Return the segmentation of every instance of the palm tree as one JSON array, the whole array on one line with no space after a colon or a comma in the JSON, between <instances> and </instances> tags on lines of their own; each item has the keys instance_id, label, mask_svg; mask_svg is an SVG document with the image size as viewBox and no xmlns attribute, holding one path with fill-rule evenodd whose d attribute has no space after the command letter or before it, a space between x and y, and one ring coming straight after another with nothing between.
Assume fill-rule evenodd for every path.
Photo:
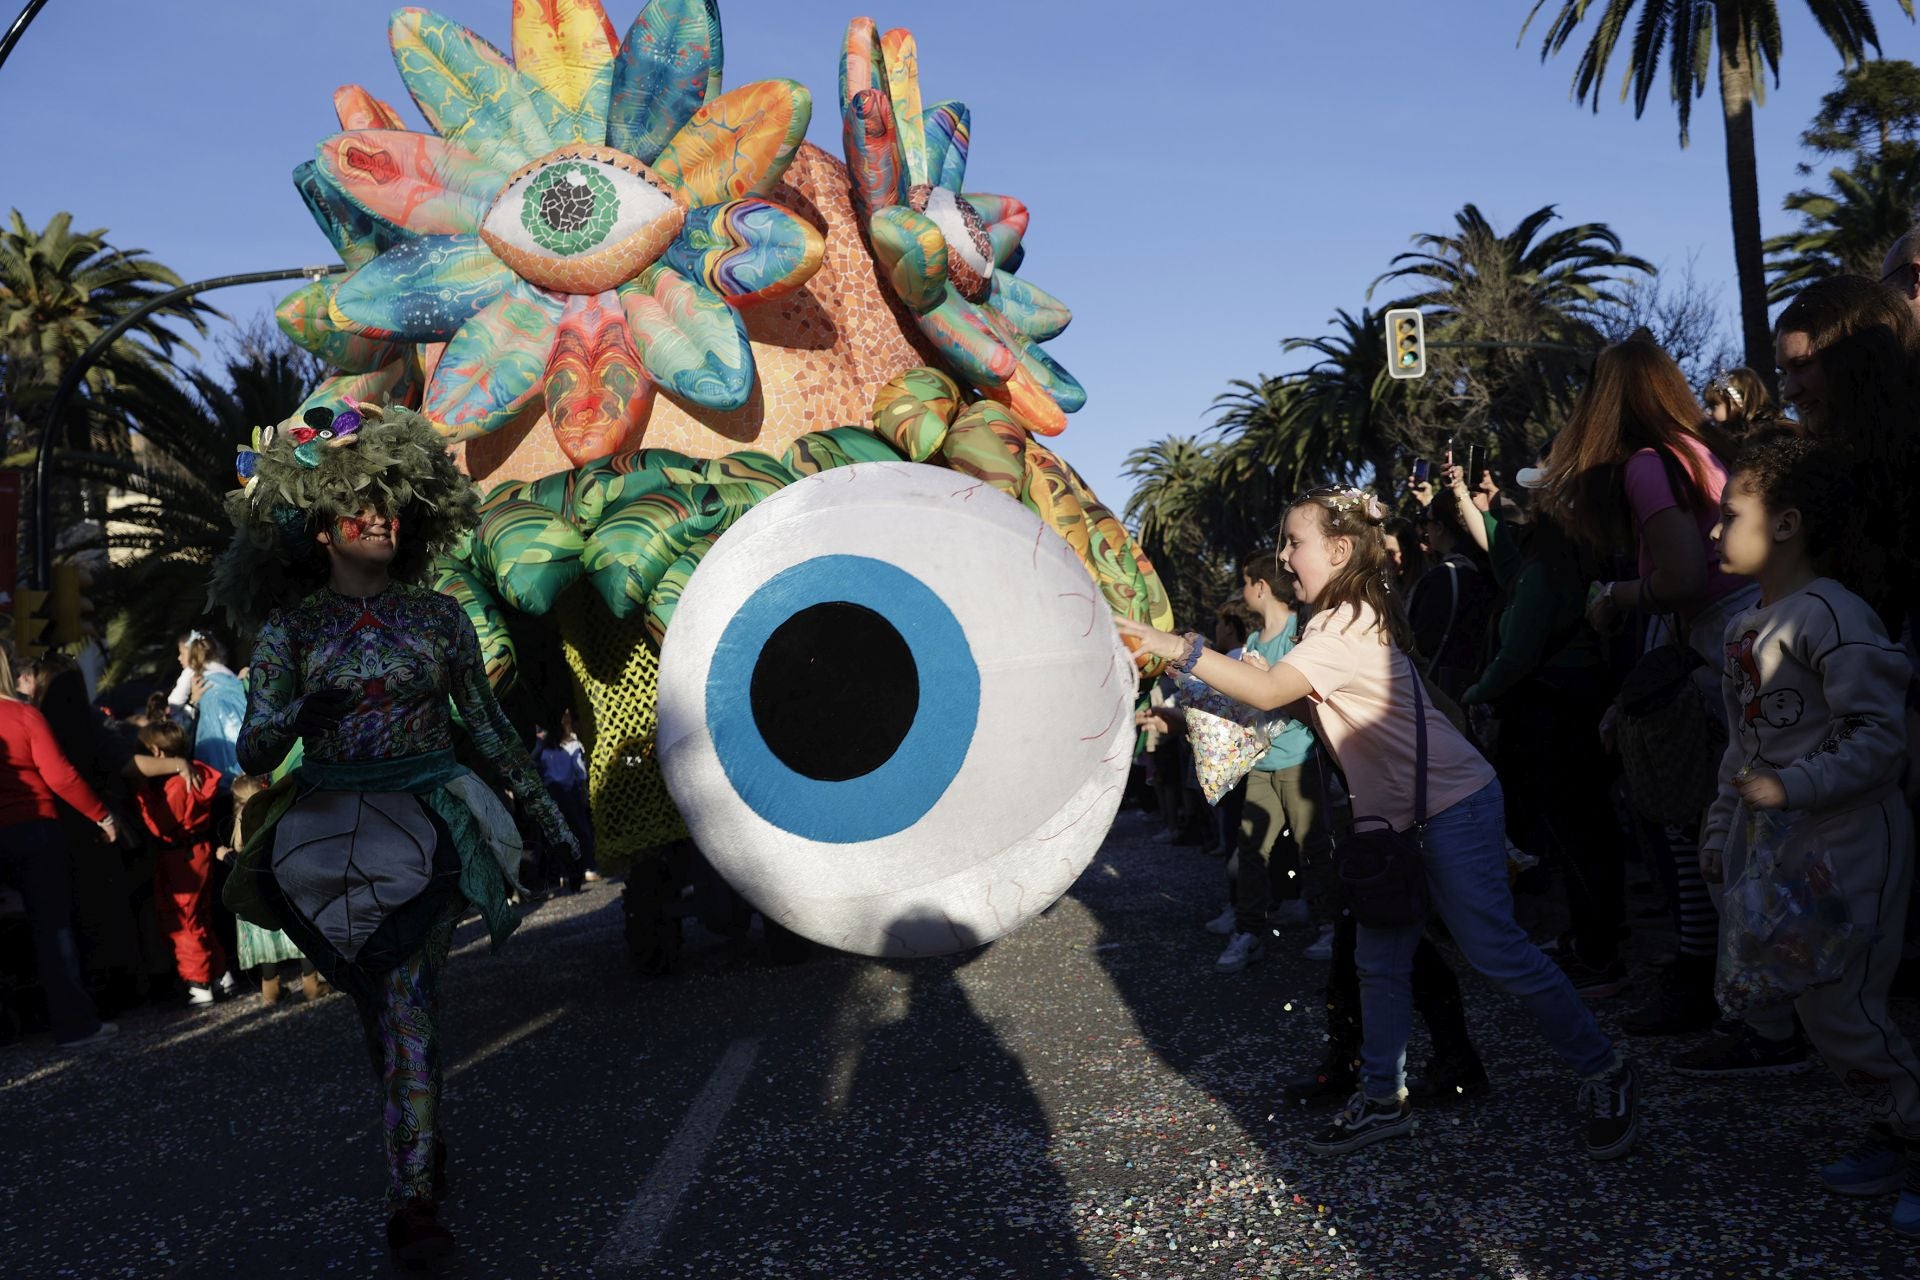
<instances>
[{"instance_id":1,"label":"palm tree","mask_svg":"<svg viewBox=\"0 0 1920 1280\"><path fill-rule=\"evenodd\" d=\"M220 378L198 370L177 376L166 365L128 367L102 395L88 399L86 410L133 431L131 452L63 450L54 455L55 476L121 494L106 516L104 544L112 563L91 589L98 613L109 620L108 637L113 659L110 679L153 665L171 649L174 636L205 619L208 569L232 532L224 503L235 487L235 448L250 441L255 427L285 420L298 408L320 377L310 358L285 340L262 348L252 331L229 354Z\"/></svg>"},{"instance_id":2,"label":"palm tree","mask_svg":"<svg viewBox=\"0 0 1920 1280\"><path fill-rule=\"evenodd\" d=\"M1765 246L1769 258L1770 302L1787 301L1814 280L1845 273L1877 277L1886 248L1913 225L1916 207L1920 207L1920 156L1905 154L1896 159L1865 164L1852 171L1838 167L1830 171L1831 192L1799 191L1787 197L1784 208L1801 215L1802 225L1797 231L1768 239Z\"/></svg>"},{"instance_id":3,"label":"palm tree","mask_svg":"<svg viewBox=\"0 0 1920 1280\"><path fill-rule=\"evenodd\" d=\"M1227 498L1216 471L1220 445L1186 436L1170 436L1128 453L1123 472L1138 481L1125 506L1125 519L1160 574L1177 618L1192 619L1210 614L1227 588L1227 558L1248 549L1233 546L1227 536Z\"/></svg>"},{"instance_id":4,"label":"palm tree","mask_svg":"<svg viewBox=\"0 0 1920 1280\"><path fill-rule=\"evenodd\" d=\"M1637 5L1639 9L1622 96L1633 95L1636 118L1643 114L1659 75L1662 56L1668 59L1668 92L1678 112L1681 145L1687 145L1693 98L1704 94L1709 70L1717 66L1724 127L1737 278L1740 286L1743 343L1747 365L1769 376L1773 367L1752 118L1754 103L1764 100L1765 81L1757 72L1762 61L1778 83L1781 27L1777 0L1577 0L1560 0L1560 9L1546 33L1541 55L1544 62L1567 44L1592 7L1600 10L1596 29L1579 62L1573 81L1573 98L1598 110L1606 69ZM1877 31L1866 0L1807 0L1807 8L1847 68L1863 60L1867 49L1879 50ZM1521 32L1521 39L1548 0L1537 0ZM1914 15L1913 0L1898 0L1910 20Z\"/></svg>"},{"instance_id":5,"label":"palm tree","mask_svg":"<svg viewBox=\"0 0 1920 1280\"><path fill-rule=\"evenodd\" d=\"M1408 441L1406 415L1395 411L1388 395L1399 387L1388 375L1387 343L1381 315L1363 307L1357 317L1341 308L1329 322L1335 331L1317 338L1289 338L1282 343L1283 351L1311 351L1321 358L1298 374L1295 415L1302 426L1297 434L1300 466L1311 465L1317 481L1351 483L1361 478L1362 467L1371 470L1373 483L1383 494L1394 491L1400 447ZM1416 393L1419 388L1406 388L1404 394Z\"/></svg>"},{"instance_id":6,"label":"palm tree","mask_svg":"<svg viewBox=\"0 0 1920 1280\"><path fill-rule=\"evenodd\" d=\"M1536 209L1503 234L1471 203L1456 213L1453 232L1414 236L1415 249L1398 255L1371 288L1395 281L1416 291L1397 305L1420 307L1427 313L1431 393L1443 400L1416 410L1427 423L1492 433L1508 466L1523 464L1571 399L1592 352L1604 343L1600 326L1626 301L1631 276L1653 276L1654 265L1624 251L1620 238L1603 223L1578 224L1547 232L1558 216L1555 205Z\"/></svg>"},{"instance_id":7,"label":"palm tree","mask_svg":"<svg viewBox=\"0 0 1920 1280\"><path fill-rule=\"evenodd\" d=\"M115 322L151 298L183 283L176 273L139 250L117 250L107 243L105 229L74 232L70 213L56 213L45 227L35 232L16 209L6 230L0 233L0 411L22 421L58 381L75 358ZM125 370L154 368L183 344L169 325L184 322L196 333L205 333L205 318L220 314L198 300L184 300L165 306L132 327L86 378L87 391L98 396Z\"/></svg>"}]
</instances>

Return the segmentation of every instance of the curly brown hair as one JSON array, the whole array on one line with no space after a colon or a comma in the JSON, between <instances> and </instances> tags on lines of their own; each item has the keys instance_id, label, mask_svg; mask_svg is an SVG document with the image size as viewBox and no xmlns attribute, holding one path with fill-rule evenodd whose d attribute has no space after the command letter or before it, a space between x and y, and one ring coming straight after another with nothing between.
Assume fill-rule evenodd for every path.
<instances>
[{"instance_id":1,"label":"curly brown hair","mask_svg":"<svg viewBox=\"0 0 1920 1280\"><path fill-rule=\"evenodd\" d=\"M1812 439L1787 428L1774 428L1753 434L1736 456L1729 482L1749 487L1770 514L1798 510L1810 554L1824 558L1846 535L1851 523L1855 489L1846 455L1833 445Z\"/></svg>"}]
</instances>

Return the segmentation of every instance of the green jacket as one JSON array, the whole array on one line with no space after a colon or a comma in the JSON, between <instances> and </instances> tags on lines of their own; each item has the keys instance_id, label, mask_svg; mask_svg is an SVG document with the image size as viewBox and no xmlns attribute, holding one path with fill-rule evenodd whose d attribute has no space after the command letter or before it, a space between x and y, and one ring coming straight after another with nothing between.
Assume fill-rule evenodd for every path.
<instances>
[{"instance_id":1,"label":"green jacket","mask_svg":"<svg viewBox=\"0 0 1920 1280\"><path fill-rule=\"evenodd\" d=\"M1558 548L1530 555L1525 530L1485 514L1490 554L1496 580L1507 592L1507 603L1498 620L1498 649L1480 679L1463 695L1466 703L1491 703L1533 675L1557 671L1569 672L1604 664L1605 658L1599 638L1585 622L1586 581L1572 550Z\"/></svg>"}]
</instances>

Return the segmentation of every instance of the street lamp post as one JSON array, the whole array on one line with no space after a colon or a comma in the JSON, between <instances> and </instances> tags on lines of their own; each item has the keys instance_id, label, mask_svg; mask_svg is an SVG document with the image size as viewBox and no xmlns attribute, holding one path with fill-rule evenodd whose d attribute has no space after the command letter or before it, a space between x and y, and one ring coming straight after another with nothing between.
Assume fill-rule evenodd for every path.
<instances>
[{"instance_id":1,"label":"street lamp post","mask_svg":"<svg viewBox=\"0 0 1920 1280\"><path fill-rule=\"evenodd\" d=\"M69 366L49 403L43 420L34 466L33 544L34 554L31 585L36 589L46 589L52 575L52 506L49 480L55 439L62 412L88 372L124 333L155 311L176 301L215 289L304 278L314 280L348 270L340 264L221 276L190 283L153 297L109 327ZM24 13L15 28L22 28L32 13Z\"/></svg>"}]
</instances>

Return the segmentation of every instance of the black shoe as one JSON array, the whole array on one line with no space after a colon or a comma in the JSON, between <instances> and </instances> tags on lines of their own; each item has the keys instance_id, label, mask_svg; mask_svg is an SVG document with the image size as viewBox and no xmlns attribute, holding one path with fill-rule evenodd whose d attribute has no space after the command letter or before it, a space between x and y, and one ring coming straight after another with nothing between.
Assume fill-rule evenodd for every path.
<instances>
[{"instance_id":1,"label":"black shoe","mask_svg":"<svg viewBox=\"0 0 1920 1280\"><path fill-rule=\"evenodd\" d=\"M1437 1057L1429 1061L1421 1072L1409 1078L1407 1085L1409 1096L1426 1104L1436 1105L1481 1096L1488 1092L1490 1084L1481 1062L1475 1054L1449 1055Z\"/></svg>"},{"instance_id":2,"label":"black shoe","mask_svg":"<svg viewBox=\"0 0 1920 1280\"><path fill-rule=\"evenodd\" d=\"M1598 999L1616 996L1626 985L1625 965L1617 958L1605 965L1594 965L1581 958L1576 950L1568 949L1556 954L1555 959L1582 998Z\"/></svg>"},{"instance_id":3,"label":"black shoe","mask_svg":"<svg viewBox=\"0 0 1920 1280\"><path fill-rule=\"evenodd\" d=\"M1301 1107L1334 1104L1348 1100L1358 1087L1357 1071L1352 1056L1333 1052L1320 1065L1315 1074L1286 1081L1283 1086L1283 1096L1289 1104Z\"/></svg>"},{"instance_id":4,"label":"black shoe","mask_svg":"<svg viewBox=\"0 0 1920 1280\"><path fill-rule=\"evenodd\" d=\"M1642 1036L1661 1036L1689 1034L1709 1029L1718 1021L1719 1014L1712 992L1713 958L1681 955L1661 976L1658 990L1650 1002L1622 1018L1621 1026L1628 1034Z\"/></svg>"},{"instance_id":5,"label":"black shoe","mask_svg":"<svg viewBox=\"0 0 1920 1280\"><path fill-rule=\"evenodd\" d=\"M407 1200L389 1219L387 1225L387 1240L389 1249L397 1260L410 1267L424 1266L447 1256L454 1249L454 1237L438 1221L435 1207L431 1201L418 1197Z\"/></svg>"},{"instance_id":6,"label":"black shoe","mask_svg":"<svg viewBox=\"0 0 1920 1280\"><path fill-rule=\"evenodd\" d=\"M1745 1024L1740 1024L1733 1034L1717 1036L1707 1044L1676 1057L1672 1063L1674 1070L1684 1075L1700 1078L1797 1075L1807 1072L1813 1064L1806 1047L1798 1035L1779 1041L1769 1040Z\"/></svg>"},{"instance_id":7,"label":"black shoe","mask_svg":"<svg viewBox=\"0 0 1920 1280\"><path fill-rule=\"evenodd\" d=\"M1405 1100L1379 1101L1370 1099L1358 1090L1327 1126L1304 1144L1308 1151L1317 1155L1342 1154L1410 1132L1414 1125L1413 1113Z\"/></svg>"},{"instance_id":8,"label":"black shoe","mask_svg":"<svg viewBox=\"0 0 1920 1280\"><path fill-rule=\"evenodd\" d=\"M1582 1082L1578 1095L1581 1114L1586 1127L1585 1139L1588 1155L1597 1160L1612 1160L1627 1155L1637 1143L1640 1130L1637 1077L1631 1063L1625 1062L1604 1078Z\"/></svg>"}]
</instances>

